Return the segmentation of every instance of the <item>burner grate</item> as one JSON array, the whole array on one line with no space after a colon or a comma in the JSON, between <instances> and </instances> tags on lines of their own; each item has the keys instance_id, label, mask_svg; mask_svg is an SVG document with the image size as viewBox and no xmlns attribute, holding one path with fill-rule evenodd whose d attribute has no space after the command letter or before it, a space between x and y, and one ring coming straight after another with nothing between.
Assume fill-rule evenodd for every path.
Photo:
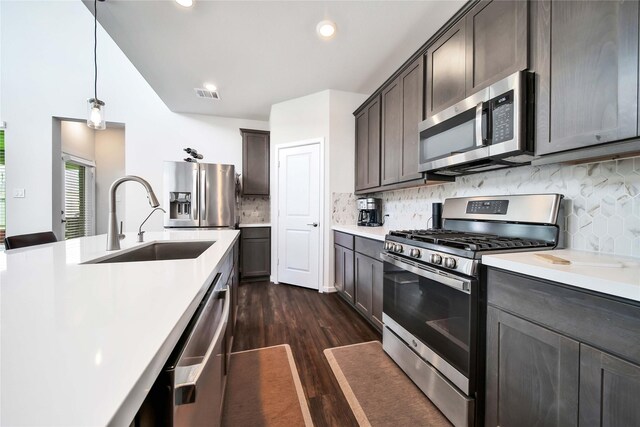
<instances>
[{"instance_id":1,"label":"burner grate","mask_svg":"<svg viewBox=\"0 0 640 427\"><path fill-rule=\"evenodd\" d=\"M438 229L422 229L418 230L405 230L391 231L390 235L427 243L435 244L464 250L475 251L497 250L508 249L539 248L553 246L552 243L540 240L510 237L503 237L491 234L479 234L452 230Z\"/></svg>"}]
</instances>

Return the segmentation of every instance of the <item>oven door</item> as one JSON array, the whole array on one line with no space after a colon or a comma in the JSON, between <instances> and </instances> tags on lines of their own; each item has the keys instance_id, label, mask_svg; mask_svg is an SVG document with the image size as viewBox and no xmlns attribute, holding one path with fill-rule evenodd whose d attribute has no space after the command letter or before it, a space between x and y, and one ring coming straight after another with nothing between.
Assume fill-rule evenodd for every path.
<instances>
[{"instance_id":1,"label":"oven door","mask_svg":"<svg viewBox=\"0 0 640 427\"><path fill-rule=\"evenodd\" d=\"M476 358L477 326L478 284L476 279L465 276L459 276L416 263L393 255L381 254L384 264L383 301L383 316L386 326L407 343L412 349L433 366L462 391L468 395L473 395L475 386L475 364L471 362Z\"/></svg>"}]
</instances>

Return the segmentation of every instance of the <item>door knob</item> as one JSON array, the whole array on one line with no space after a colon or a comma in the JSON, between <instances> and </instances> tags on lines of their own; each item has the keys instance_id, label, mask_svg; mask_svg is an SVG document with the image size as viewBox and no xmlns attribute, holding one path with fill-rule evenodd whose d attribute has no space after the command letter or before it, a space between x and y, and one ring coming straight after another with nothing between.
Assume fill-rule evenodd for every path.
<instances>
[{"instance_id":1,"label":"door knob","mask_svg":"<svg viewBox=\"0 0 640 427\"><path fill-rule=\"evenodd\" d=\"M315 227L318 227L319 224L317 222L313 222L315 223L307 224L308 225Z\"/></svg>"}]
</instances>

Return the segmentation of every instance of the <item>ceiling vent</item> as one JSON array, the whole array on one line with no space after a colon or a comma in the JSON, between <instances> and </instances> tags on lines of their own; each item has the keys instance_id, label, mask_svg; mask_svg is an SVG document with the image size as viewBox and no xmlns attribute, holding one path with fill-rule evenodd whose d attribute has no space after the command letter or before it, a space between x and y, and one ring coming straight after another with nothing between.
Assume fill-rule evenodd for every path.
<instances>
[{"instance_id":1,"label":"ceiling vent","mask_svg":"<svg viewBox=\"0 0 640 427\"><path fill-rule=\"evenodd\" d=\"M199 98L214 100L220 100L220 97L218 91L211 91L204 88L194 88L194 90Z\"/></svg>"}]
</instances>

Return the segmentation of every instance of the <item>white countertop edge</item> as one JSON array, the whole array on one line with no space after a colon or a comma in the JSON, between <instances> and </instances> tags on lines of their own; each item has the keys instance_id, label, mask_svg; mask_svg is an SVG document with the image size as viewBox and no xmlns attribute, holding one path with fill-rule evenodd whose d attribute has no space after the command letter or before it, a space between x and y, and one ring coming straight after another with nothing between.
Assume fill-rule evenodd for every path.
<instances>
[{"instance_id":1,"label":"white countertop edge","mask_svg":"<svg viewBox=\"0 0 640 427\"><path fill-rule=\"evenodd\" d=\"M271 223L241 223L237 226L240 228L252 228L267 227L271 227Z\"/></svg>"},{"instance_id":2,"label":"white countertop edge","mask_svg":"<svg viewBox=\"0 0 640 427\"><path fill-rule=\"evenodd\" d=\"M331 228L336 231L342 232L358 236L380 241L384 241L385 237L389 230L383 226L377 227L372 227L352 225L344 225L334 224Z\"/></svg>"},{"instance_id":3,"label":"white countertop edge","mask_svg":"<svg viewBox=\"0 0 640 427\"><path fill-rule=\"evenodd\" d=\"M636 274L630 274L636 278L636 283L614 279L621 268L612 268L585 266L559 265L533 259L526 262L516 259L511 259L515 254L483 255L482 264L521 274L558 283L617 297L628 299L633 301L640 302L640 276ZM605 275L609 272L609 278L603 277L603 269ZM629 261L626 257L622 257L622 262ZM556 251L546 251L546 253L552 254ZM639 267L629 267L636 271ZM564 255L559 253L557 255L562 257ZM536 253L526 252L530 255Z\"/></svg>"}]
</instances>

